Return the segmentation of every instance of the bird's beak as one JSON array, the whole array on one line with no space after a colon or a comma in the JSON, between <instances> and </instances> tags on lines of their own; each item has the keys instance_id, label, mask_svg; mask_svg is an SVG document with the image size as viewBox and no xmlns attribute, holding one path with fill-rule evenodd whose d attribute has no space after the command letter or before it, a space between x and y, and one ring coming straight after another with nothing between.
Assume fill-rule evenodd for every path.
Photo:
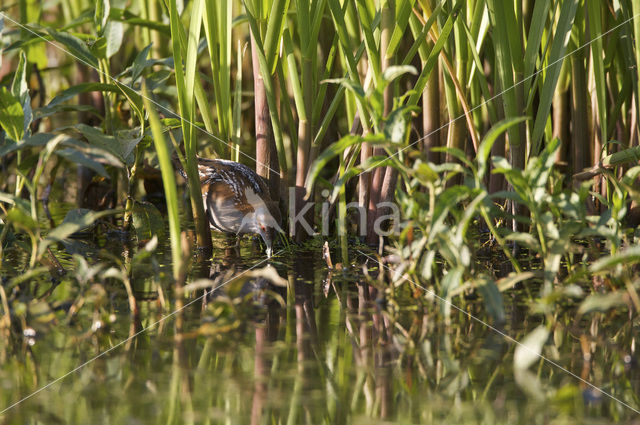
<instances>
[{"instance_id":1,"label":"bird's beak","mask_svg":"<svg viewBox=\"0 0 640 425\"><path fill-rule=\"evenodd\" d=\"M268 258L271 258L272 254L272 239L268 229L265 229L259 228L259 233L265 243L266 247L266 253Z\"/></svg>"}]
</instances>

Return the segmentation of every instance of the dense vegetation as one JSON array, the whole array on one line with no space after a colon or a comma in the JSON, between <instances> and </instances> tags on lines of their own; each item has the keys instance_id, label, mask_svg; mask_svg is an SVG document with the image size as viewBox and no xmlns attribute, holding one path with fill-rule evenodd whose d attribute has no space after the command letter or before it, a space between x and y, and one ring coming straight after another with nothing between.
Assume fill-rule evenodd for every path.
<instances>
[{"instance_id":1,"label":"dense vegetation","mask_svg":"<svg viewBox=\"0 0 640 425\"><path fill-rule=\"evenodd\" d=\"M531 370L548 339L567 329L567 310L592 326L624 313L634 320L613 331L619 350L635 352L630 336L640 308L639 239L640 3L636 1L564 0L515 1L479 0L298 0L188 1L65 0L50 2L19 0L0 7L0 238L2 327L29 328L21 294L30 293L46 301L53 291L37 287L49 274L55 282L123 282L131 312L139 310L131 281L136 263L147 261L164 231L163 214L168 213L172 271L179 307L187 277L202 257L211 257L212 238L202 202L195 155L245 162L264 178L283 212L303 213L308 202L317 202L304 216L330 242L337 269L361 268L380 296L417 305L437 304L445 324L465 319L468 298L479 295L490 323L500 328L508 318L503 295L520 289L537 323L515 350L514 378L532 398L548 396ZM91 265L76 253L74 274L56 258L70 235L92 237L105 229L148 248ZM285 224L279 253L318 243L298 225ZM638 409L637 385L630 379L606 392ZM171 163L172 149L181 154L189 182L181 199ZM62 223L49 213L49 204L72 205ZM425 333L408 326L404 337L416 345ZM583 345L583 354L595 352L595 335ZM95 307L105 316L109 308ZM394 220L383 220L397 210Z\"/></svg>"}]
</instances>

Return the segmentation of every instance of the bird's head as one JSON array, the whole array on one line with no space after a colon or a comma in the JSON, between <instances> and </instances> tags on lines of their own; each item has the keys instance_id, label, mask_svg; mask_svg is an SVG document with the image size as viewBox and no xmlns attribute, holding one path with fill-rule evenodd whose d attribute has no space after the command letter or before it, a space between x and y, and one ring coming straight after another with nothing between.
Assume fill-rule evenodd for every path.
<instances>
[{"instance_id":1,"label":"bird's head","mask_svg":"<svg viewBox=\"0 0 640 425\"><path fill-rule=\"evenodd\" d=\"M267 256L271 258L273 242L275 238L276 232L284 233L280 226L281 221L281 217L279 209L276 203L270 201L266 202L250 190L245 192L248 203L252 206L253 210L250 214L245 215L243 222L243 227L246 226L246 231L259 234L265 243Z\"/></svg>"}]
</instances>

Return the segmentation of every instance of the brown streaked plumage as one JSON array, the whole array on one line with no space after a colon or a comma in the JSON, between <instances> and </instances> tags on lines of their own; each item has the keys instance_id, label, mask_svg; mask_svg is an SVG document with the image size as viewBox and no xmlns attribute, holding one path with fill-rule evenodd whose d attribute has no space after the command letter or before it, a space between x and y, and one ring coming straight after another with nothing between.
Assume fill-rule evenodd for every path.
<instances>
[{"instance_id":1,"label":"brown streaked plumage","mask_svg":"<svg viewBox=\"0 0 640 425\"><path fill-rule=\"evenodd\" d=\"M263 179L247 166L236 162L227 160L198 158L198 168L204 205L212 229L222 232L237 234L253 233L261 236L267 247L267 255L271 256L273 239L276 231L282 231L280 227L281 216L276 202L271 199L268 187ZM186 178L184 170L179 166L180 173Z\"/></svg>"}]
</instances>

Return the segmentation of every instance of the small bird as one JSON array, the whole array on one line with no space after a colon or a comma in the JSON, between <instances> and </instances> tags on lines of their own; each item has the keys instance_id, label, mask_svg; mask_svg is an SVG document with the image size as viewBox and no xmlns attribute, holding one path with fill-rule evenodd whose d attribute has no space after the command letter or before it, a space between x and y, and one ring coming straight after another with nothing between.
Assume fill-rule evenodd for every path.
<instances>
[{"instance_id":1,"label":"small bird","mask_svg":"<svg viewBox=\"0 0 640 425\"><path fill-rule=\"evenodd\" d=\"M266 255L271 258L273 241L276 231L283 232L280 227L281 216L277 203L272 200L268 187L265 181L247 166L233 161L220 159L208 159L198 157L198 169L204 205L212 230L239 235L244 234L259 234L266 245ZM179 171L186 180L186 174L180 165ZM180 161L173 161L178 165Z\"/></svg>"}]
</instances>

